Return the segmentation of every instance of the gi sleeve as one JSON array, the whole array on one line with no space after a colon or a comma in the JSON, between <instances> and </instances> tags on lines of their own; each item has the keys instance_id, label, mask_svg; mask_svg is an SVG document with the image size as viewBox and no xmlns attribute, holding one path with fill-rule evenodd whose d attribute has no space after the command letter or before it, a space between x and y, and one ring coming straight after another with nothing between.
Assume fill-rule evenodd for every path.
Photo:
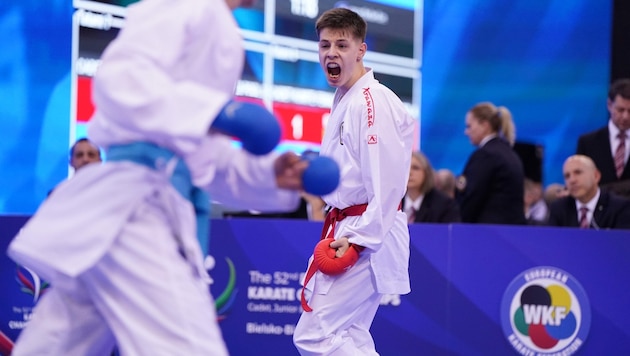
<instances>
[{"instance_id":1,"label":"gi sleeve","mask_svg":"<svg viewBox=\"0 0 630 356\"><path fill-rule=\"evenodd\" d=\"M254 156L239 148L233 146L232 142L225 136L221 134L212 134L204 139L198 153L189 158L196 161L192 164L209 167L193 179L196 185L204 189L210 193L212 199L232 208L259 210L265 212L272 212L291 211L297 209L300 199L300 194L296 191L281 189L277 187L273 165L279 154L273 153L263 156Z\"/></svg>"}]
</instances>

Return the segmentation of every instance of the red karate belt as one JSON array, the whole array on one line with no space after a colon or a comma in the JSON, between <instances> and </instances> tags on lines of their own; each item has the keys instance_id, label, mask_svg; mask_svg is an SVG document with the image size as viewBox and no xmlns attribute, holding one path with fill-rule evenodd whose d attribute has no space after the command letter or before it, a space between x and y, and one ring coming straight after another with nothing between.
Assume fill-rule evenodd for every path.
<instances>
[{"instance_id":1,"label":"red karate belt","mask_svg":"<svg viewBox=\"0 0 630 356\"><path fill-rule=\"evenodd\" d=\"M304 311L309 312L313 311L308 305L305 298L305 287L316 272L318 270L329 275L337 275L342 273L355 264L359 258L359 254L365 247L353 244L350 244L350 248L346 251L342 257L335 258L336 249L330 247L330 243L334 242L334 235L336 223L344 219L348 216L357 216L361 215L366 211L368 204L361 204L348 207L341 210L335 207L327 214L319 243L315 247L313 255L314 259L307 271L301 294L301 304Z\"/></svg>"}]
</instances>

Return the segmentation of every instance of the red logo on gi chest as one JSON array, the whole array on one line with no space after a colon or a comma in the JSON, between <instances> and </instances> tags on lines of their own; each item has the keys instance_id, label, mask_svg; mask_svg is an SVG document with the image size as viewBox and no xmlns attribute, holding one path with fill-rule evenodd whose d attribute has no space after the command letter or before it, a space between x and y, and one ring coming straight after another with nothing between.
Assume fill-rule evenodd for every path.
<instances>
[{"instance_id":1,"label":"red logo on gi chest","mask_svg":"<svg viewBox=\"0 0 630 356\"><path fill-rule=\"evenodd\" d=\"M370 92L370 88L363 88L363 93L366 104L367 112L367 122L368 128L373 126L374 122L374 118L373 114L374 110L373 105L373 100Z\"/></svg>"},{"instance_id":2,"label":"red logo on gi chest","mask_svg":"<svg viewBox=\"0 0 630 356\"><path fill-rule=\"evenodd\" d=\"M377 142L377 135L368 135L368 142L366 143L371 144L376 144Z\"/></svg>"}]
</instances>

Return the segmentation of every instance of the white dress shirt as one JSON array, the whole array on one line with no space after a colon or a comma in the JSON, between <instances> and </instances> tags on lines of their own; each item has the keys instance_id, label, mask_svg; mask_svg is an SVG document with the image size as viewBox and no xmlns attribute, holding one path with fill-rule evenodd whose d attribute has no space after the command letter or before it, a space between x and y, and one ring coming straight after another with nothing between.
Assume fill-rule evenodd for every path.
<instances>
[{"instance_id":1,"label":"white dress shirt","mask_svg":"<svg viewBox=\"0 0 630 356\"><path fill-rule=\"evenodd\" d=\"M580 202L576 199L576 209L578 216L578 222L579 224L580 214L581 216L580 209L585 206L588 210L587 211L587 220L589 224L590 225L594 225L597 229L597 223L593 224L593 214L597 206L597 203L599 199L600 195L600 189L598 189L597 192L594 197L585 204Z\"/></svg>"}]
</instances>

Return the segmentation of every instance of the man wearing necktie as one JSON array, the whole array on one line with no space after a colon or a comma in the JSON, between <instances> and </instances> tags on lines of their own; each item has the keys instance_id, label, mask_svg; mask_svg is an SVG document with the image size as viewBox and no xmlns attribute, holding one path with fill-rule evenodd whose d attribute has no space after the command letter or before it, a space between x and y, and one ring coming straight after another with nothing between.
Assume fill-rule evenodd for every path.
<instances>
[{"instance_id":1,"label":"man wearing necktie","mask_svg":"<svg viewBox=\"0 0 630 356\"><path fill-rule=\"evenodd\" d=\"M600 229L630 229L630 199L624 198L599 188L601 174L592 159L583 155L573 155L566 160L563 166L563 174L569 195L558 199L551 204L548 224L552 226L558 226Z\"/></svg>"},{"instance_id":2,"label":"man wearing necktie","mask_svg":"<svg viewBox=\"0 0 630 356\"><path fill-rule=\"evenodd\" d=\"M577 146L577 154L589 156L594 162L601 174L600 186L623 196L630 198L630 166L627 162L630 155L630 79L618 79L611 84L608 95L607 106L610 116L607 125L595 131L580 136Z\"/></svg>"}]
</instances>

